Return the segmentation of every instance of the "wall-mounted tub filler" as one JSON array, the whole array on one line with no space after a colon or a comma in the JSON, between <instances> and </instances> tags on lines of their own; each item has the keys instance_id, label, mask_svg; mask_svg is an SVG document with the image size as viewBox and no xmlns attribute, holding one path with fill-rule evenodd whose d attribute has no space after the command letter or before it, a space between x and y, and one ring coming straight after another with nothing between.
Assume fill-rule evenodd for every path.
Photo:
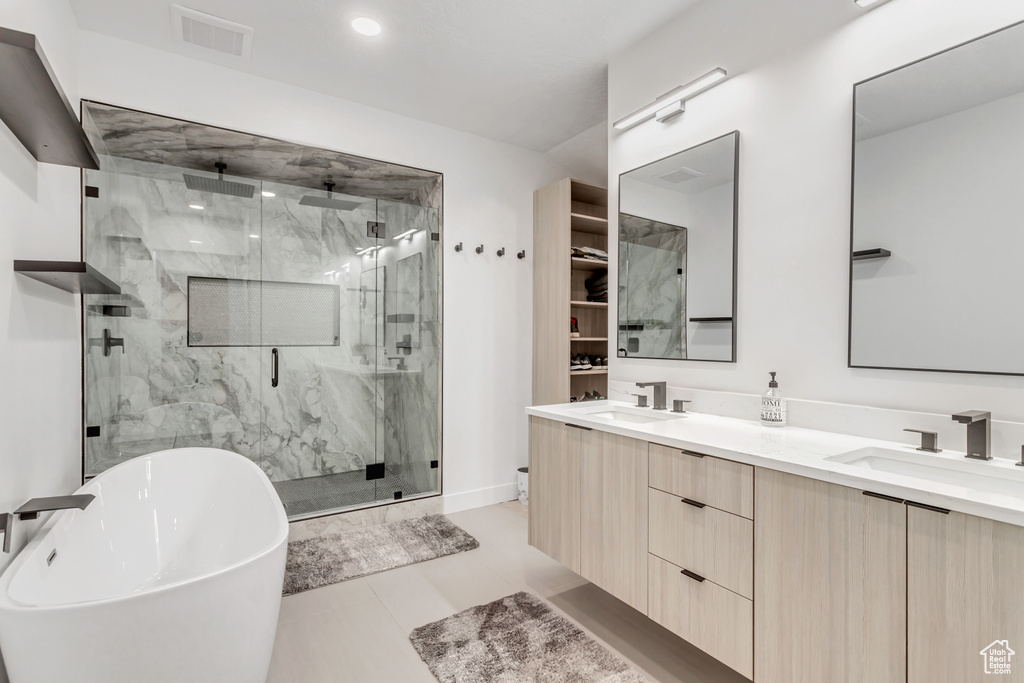
<instances>
[{"instance_id":1,"label":"wall-mounted tub filler","mask_svg":"<svg viewBox=\"0 0 1024 683\"><path fill-rule=\"evenodd\" d=\"M951 415L954 421L967 425L967 451L965 457L973 459L986 460L991 460L991 412L972 410Z\"/></svg>"},{"instance_id":2,"label":"wall-mounted tub filler","mask_svg":"<svg viewBox=\"0 0 1024 683\"><path fill-rule=\"evenodd\" d=\"M16 517L26 520L36 519L40 513L60 510L73 509L85 510L95 497L91 494L72 495L31 499L13 512L0 514L0 531L5 535L2 548L4 553L10 553L13 524Z\"/></svg>"}]
</instances>

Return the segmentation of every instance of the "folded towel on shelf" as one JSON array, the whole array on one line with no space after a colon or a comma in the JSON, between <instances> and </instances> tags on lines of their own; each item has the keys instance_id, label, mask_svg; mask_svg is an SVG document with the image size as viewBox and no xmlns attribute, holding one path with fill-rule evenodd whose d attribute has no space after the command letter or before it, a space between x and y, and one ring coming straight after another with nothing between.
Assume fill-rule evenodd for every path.
<instances>
[{"instance_id":1,"label":"folded towel on shelf","mask_svg":"<svg viewBox=\"0 0 1024 683\"><path fill-rule=\"evenodd\" d=\"M589 277L584 284L588 292L587 300L591 302L599 302L608 303L608 274L606 270L599 270Z\"/></svg>"},{"instance_id":2,"label":"folded towel on shelf","mask_svg":"<svg viewBox=\"0 0 1024 683\"><path fill-rule=\"evenodd\" d=\"M590 247L575 247L571 247L572 257L581 258L608 262L608 253L602 250Z\"/></svg>"}]
</instances>

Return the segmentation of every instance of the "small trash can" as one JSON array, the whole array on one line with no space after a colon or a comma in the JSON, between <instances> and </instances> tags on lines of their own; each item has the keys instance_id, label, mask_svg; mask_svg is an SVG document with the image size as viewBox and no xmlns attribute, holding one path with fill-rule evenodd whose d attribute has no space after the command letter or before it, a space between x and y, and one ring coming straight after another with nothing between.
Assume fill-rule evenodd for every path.
<instances>
[{"instance_id":1,"label":"small trash can","mask_svg":"<svg viewBox=\"0 0 1024 683\"><path fill-rule=\"evenodd\" d=\"M521 504L528 505L528 488L529 484L528 473L528 467L522 467L517 470L518 494L518 499Z\"/></svg>"}]
</instances>

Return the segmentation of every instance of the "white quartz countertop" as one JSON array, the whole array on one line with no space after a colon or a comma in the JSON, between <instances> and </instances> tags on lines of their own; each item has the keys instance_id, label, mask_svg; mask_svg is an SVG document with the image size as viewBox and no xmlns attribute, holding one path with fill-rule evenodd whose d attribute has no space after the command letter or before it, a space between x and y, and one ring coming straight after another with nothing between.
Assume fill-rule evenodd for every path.
<instances>
[{"instance_id":1,"label":"white quartz countertop","mask_svg":"<svg viewBox=\"0 0 1024 683\"><path fill-rule=\"evenodd\" d=\"M979 516L1024 527L1024 469L1005 459L982 461L965 459L963 452L944 450L939 454L923 453L906 444L795 427L765 427L758 422L696 413L674 414L668 411L636 408L625 402L604 400L600 401L529 407L525 410L529 415L714 456L932 506ZM920 476L853 465L829 459L863 449L883 449L888 456L924 464L928 471ZM611 411L644 419L649 415L656 421L634 424L599 415ZM929 478L933 471L938 481Z\"/></svg>"}]
</instances>

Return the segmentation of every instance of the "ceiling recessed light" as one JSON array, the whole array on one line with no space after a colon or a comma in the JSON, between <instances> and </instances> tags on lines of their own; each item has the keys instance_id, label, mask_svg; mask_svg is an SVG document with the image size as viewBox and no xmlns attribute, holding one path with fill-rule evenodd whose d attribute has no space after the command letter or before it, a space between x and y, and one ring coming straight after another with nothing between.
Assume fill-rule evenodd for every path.
<instances>
[{"instance_id":1,"label":"ceiling recessed light","mask_svg":"<svg viewBox=\"0 0 1024 683\"><path fill-rule=\"evenodd\" d=\"M197 204L193 203L194 204L188 204L189 208L196 210L202 210L205 208L201 205Z\"/></svg>"},{"instance_id":2,"label":"ceiling recessed light","mask_svg":"<svg viewBox=\"0 0 1024 683\"><path fill-rule=\"evenodd\" d=\"M264 197L271 198L276 196L275 193L267 191L262 191L261 194Z\"/></svg>"},{"instance_id":3,"label":"ceiling recessed light","mask_svg":"<svg viewBox=\"0 0 1024 683\"><path fill-rule=\"evenodd\" d=\"M369 36L375 36L381 34L381 25L375 20L365 17L361 17L353 20L351 25L354 30L362 35Z\"/></svg>"}]
</instances>

